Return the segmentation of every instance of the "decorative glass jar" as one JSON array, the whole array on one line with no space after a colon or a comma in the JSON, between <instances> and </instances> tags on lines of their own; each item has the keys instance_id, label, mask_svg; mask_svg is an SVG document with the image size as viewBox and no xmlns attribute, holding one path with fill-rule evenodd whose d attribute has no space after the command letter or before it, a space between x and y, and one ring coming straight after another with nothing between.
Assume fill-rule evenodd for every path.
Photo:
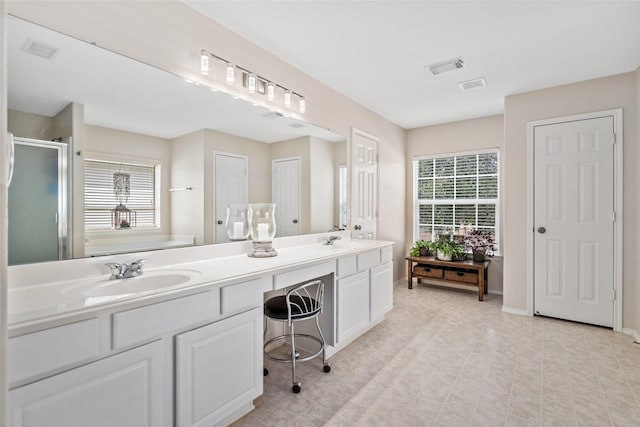
<instances>
[{"instance_id":1,"label":"decorative glass jar","mask_svg":"<svg viewBox=\"0 0 640 427\"><path fill-rule=\"evenodd\" d=\"M246 240L250 234L249 217L249 208L247 204L232 204L227 206L227 211L225 225L229 239L232 241Z\"/></svg>"},{"instance_id":2,"label":"decorative glass jar","mask_svg":"<svg viewBox=\"0 0 640 427\"><path fill-rule=\"evenodd\" d=\"M276 256L277 252L273 248L271 244L276 234L275 209L276 203L253 203L249 205L249 222L251 235L253 242L253 251L247 255L254 257L269 257Z\"/></svg>"}]
</instances>

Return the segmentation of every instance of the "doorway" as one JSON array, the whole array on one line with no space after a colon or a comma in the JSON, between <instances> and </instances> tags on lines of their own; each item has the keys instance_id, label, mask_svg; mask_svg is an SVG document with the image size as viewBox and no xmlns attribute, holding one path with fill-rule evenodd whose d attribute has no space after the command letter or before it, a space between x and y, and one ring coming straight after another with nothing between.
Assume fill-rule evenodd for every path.
<instances>
[{"instance_id":1,"label":"doorway","mask_svg":"<svg viewBox=\"0 0 640 427\"><path fill-rule=\"evenodd\" d=\"M248 160L246 156L222 153L214 153L215 183L215 221L214 228L215 232L214 239L215 243L229 242L225 221L227 212L227 205L236 204L244 204L248 203Z\"/></svg>"},{"instance_id":2,"label":"doorway","mask_svg":"<svg viewBox=\"0 0 640 427\"><path fill-rule=\"evenodd\" d=\"M362 239L376 239L377 231L377 193L378 169L377 138L355 129L353 130L351 144L352 178L351 197L351 211L352 237Z\"/></svg>"},{"instance_id":3,"label":"doorway","mask_svg":"<svg viewBox=\"0 0 640 427\"><path fill-rule=\"evenodd\" d=\"M621 273L621 204L621 141L616 141L617 130L621 128L621 115L615 111L575 116L530 123L530 152L531 244L530 248L532 292L531 314L541 315L609 327L619 327L621 323L620 309Z\"/></svg>"},{"instance_id":4,"label":"doorway","mask_svg":"<svg viewBox=\"0 0 640 427\"><path fill-rule=\"evenodd\" d=\"M13 178L8 190L8 264L13 265L58 260L70 258L68 216L68 143L48 141L14 137L14 169Z\"/></svg>"},{"instance_id":5,"label":"doorway","mask_svg":"<svg viewBox=\"0 0 640 427\"><path fill-rule=\"evenodd\" d=\"M300 172L300 157L286 158L273 160L272 167L273 172L272 193L273 201L276 205L275 217L276 221L276 236L279 237L291 236L300 234Z\"/></svg>"}]
</instances>

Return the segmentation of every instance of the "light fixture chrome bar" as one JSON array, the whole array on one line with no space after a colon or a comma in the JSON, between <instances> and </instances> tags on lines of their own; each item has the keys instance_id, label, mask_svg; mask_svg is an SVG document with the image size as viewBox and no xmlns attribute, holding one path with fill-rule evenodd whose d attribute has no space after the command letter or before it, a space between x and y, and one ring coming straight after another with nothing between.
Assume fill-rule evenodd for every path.
<instances>
[{"instance_id":1,"label":"light fixture chrome bar","mask_svg":"<svg viewBox=\"0 0 640 427\"><path fill-rule=\"evenodd\" d=\"M236 78L236 70L242 72L242 78L243 85L247 88L250 93L266 93L269 101L275 101L277 89L281 89L284 93L284 102L287 109L291 106L292 96L297 96L299 100L299 109L300 113L305 113L306 109L306 101L304 96L253 72L243 67L234 64L227 60L208 51L203 49L201 52L200 64L201 74L208 75L210 70L210 63L209 59L212 58L226 65L226 76L225 80L228 85L234 85Z\"/></svg>"}]
</instances>

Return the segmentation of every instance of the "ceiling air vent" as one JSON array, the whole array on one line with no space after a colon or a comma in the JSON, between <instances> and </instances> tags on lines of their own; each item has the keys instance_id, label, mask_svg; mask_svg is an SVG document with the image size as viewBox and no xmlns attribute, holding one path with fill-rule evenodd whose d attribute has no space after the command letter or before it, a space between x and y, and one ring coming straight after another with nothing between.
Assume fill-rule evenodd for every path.
<instances>
[{"instance_id":1,"label":"ceiling air vent","mask_svg":"<svg viewBox=\"0 0 640 427\"><path fill-rule=\"evenodd\" d=\"M458 83L459 88L464 92L475 89L479 88L486 87L486 80L483 78L477 78L475 79Z\"/></svg>"},{"instance_id":2,"label":"ceiling air vent","mask_svg":"<svg viewBox=\"0 0 640 427\"><path fill-rule=\"evenodd\" d=\"M50 60L52 60L59 51L59 49L41 42L36 41L28 38L22 48L22 51L30 54Z\"/></svg>"},{"instance_id":3,"label":"ceiling air vent","mask_svg":"<svg viewBox=\"0 0 640 427\"><path fill-rule=\"evenodd\" d=\"M445 72L463 68L464 66L464 61L462 57L456 58L434 64L425 67L434 75L438 75Z\"/></svg>"}]
</instances>

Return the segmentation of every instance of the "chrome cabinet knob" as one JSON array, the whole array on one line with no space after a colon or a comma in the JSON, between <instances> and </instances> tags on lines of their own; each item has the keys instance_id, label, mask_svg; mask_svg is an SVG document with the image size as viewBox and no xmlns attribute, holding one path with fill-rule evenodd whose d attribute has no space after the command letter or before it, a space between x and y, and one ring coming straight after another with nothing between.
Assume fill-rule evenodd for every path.
<instances>
[{"instance_id":1,"label":"chrome cabinet knob","mask_svg":"<svg viewBox=\"0 0 640 427\"><path fill-rule=\"evenodd\" d=\"M544 227L538 227L537 231L542 234L544 234L546 232L546 228Z\"/></svg>"}]
</instances>

